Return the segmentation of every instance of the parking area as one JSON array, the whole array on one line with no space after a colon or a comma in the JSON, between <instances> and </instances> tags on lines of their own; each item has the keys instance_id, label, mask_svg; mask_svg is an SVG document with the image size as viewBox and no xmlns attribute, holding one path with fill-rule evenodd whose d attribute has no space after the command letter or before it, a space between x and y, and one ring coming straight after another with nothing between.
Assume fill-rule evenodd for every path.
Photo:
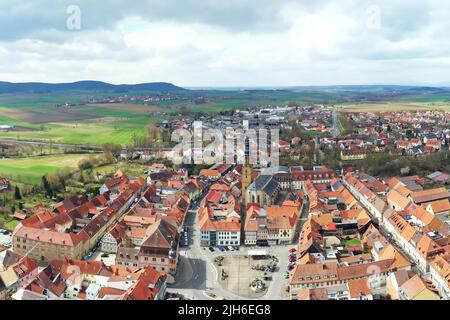
<instances>
[{"instance_id":1,"label":"parking area","mask_svg":"<svg viewBox=\"0 0 450 320\"><path fill-rule=\"evenodd\" d=\"M106 266L110 266L115 265L115 259L116 255L114 254L106 254L102 252L99 250L98 250L93 253L89 260L91 260L102 261Z\"/></svg>"},{"instance_id":2,"label":"parking area","mask_svg":"<svg viewBox=\"0 0 450 320\"><path fill-rule=\"evenodd\" d=\"M214 259L214 263L217 268L219 281L223 288L239 296L252 299L255 298L259 298L265 295L272 281L273 273L277 268L269 270L269 267L278 265L277 259L269 256L263 258L259 257L254 257L246 255L227 255L223 256L218 256Z\"/></svg>"},{"instance_id":3,"label":"parking area","mask_svg":"<svg viewBox=\"0 0 450 320\"><path fill-rule=\"evenodd\" d=\"M10 232L6 230L2 229L0 229L0 245L4 247L9 248L12 246L12 236Z\"/></svg>"}]
</instances>

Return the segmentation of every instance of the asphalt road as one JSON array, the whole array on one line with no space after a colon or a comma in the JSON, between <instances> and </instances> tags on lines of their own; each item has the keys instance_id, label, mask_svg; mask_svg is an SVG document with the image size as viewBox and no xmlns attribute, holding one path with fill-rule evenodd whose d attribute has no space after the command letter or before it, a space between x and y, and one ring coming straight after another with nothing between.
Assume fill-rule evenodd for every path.
<instances>
[{"instance_id":1,"label":"asphalt road","mask_svg":"<svg viewBox=\"0 0 450 320\"><path fill-rule=\"evenodd\" d=\"M338 113L339 115L337 108L334 108L333 111L332 115L333 123L333 127L332 131L333 137L335 137L339 136L340 132L340 130L338 126Z\"/></svg>"},{"instance_id":2,"label":"asphalt road","mask_svg":"<svg viewBox=\"0 0 450 320\"><path fill-rule=\"evenodd\" d=\"M40 145L57 147L64 148L79 148L87 150L101 151L103 147L99 146L87 145L77 144L51 143L47 141L20 140L16 139L0 138L0 142L7 143L23 145ZM161 151L169 151L173 149L167 148L134 148L134 150L141 151L154 151L152 152Z\"/></svg>"}]
</instances>

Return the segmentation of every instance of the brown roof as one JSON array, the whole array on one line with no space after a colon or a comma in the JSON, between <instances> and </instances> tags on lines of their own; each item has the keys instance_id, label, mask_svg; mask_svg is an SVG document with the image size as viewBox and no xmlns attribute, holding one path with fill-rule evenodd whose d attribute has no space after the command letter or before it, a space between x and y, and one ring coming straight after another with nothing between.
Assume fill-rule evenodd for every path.
<instances>
[{"instance_id":1,"label":"brown roof","mask_svg":"<svg viewBox=\"0 0 450 320\"><path fill-rule=\"evenodd\" d=\"M439 188L435 189L427 190L415 192L411 194L411 197L415 203L420 204L425 202L429 202L442 199L450 199L450 192L448 191L444 188Z\"/></svg>"},{"instance_id":2,"label":"brown roof","mask_svg":"<svg viewBox=\"0 0 450 320\"><path fill-rule=\"evenodd\" d=\"M38 241L56 244L66 246L74 246L78 245L82 240L83 242L83 238L80 234L68 233L63 233L50 230L39 229L27 227L20 227L13 236Z\"/></svg>"},{"instance_id":3,"label":"brown roof","mask_svg":"<svg viewBox=\"0 0 450 320\"><path fill-rule=\"evenodd\" d=\"M450 201L447 199L443 199L435 201L425 204L424 206L428 207L428 205L431 206L432 212L435 214L437 214L445 212L450 211Z\"/></svg>"},{"instance_id":4,"label":"brown roof","mask_svg":"<svg viewBox=\"0 0 450 320\"><path fill-rule=\"evenodd\" d=\"M407 208L411 201L405 196L404 196L396 190L394 189L392 189L387 195L387 197L388 201L393 203L402 208L403 209Z\"/></svg>"},{"instance_id":5,"label":"brown roof","mask_svg":"<svg viewBox=\"0 0 450 320\"><path fill-rule=\"evenodd\" d=\"M109 276L112 275L112 271L107 267L100 261L89 260L83 261L85 260L79 260L66 259L62 260L55 260L50 263L54 268L60 272L62 277L66 279L72 276L74 272L73 267L76 266L80 272L80 274L99 275Z\"/></svg>"},{"instance_id":6,"label":"brown roof","mask_svg":"<svg viewBox=\"0 0 450 320\"><path fill-rule=\"evenodd\" d=\"M326 288L318 288L310 289L304 288L306 289L292 289L293 293L297 293L298 300L328 300L328 294Z\"/></svg>"},{"instance_id":7,"label":"brown roof","mask_svg":"<svg viewBox=\"0 0 450 320\"><path fill-rule=\"evenodd\" d=\"M443 251L443 248L441 247L433 240L427 235L423 235L419 241L416 246L417 250L421 256L427 259Z\"/></svg>"},{"instance_id":8,"label":"brown roof","mask_svg":"<svg viewBox=\"0 0 450 320\"><path fill-rule=\"evenodd\" d=\"M450 255L448 252L447 254L439 256L438 256L432 261L431 266L441 277L447 283L447 287L450 288Z\"/></svg>"},{"instance_id":9,"label":"brown roof","mask_svg":"<svg viewBox=\"0 0 450 320\"><path fill-rule=\"evenodd\" d=\"M144 270L139 276L138 281L131 286L124 295L123 300L153 300L156 296L158 294L160 279L165 280L167 274L156 271L152 266L147 266Z\"/></svg>"},{"instance_id":10,"label":"brown roof","mask_svg":"<svg viewBox=\"0 0 450 320\"><path fill-rule=\"evenodd\" d=\"M401 285L400 288L405 294L409 299L413 299L424 290L428 289L429 290L431 289L430 288L424 280L417 274L411 278Z\"/></svg>"},{"instance_id":11,"label":"brown roof","mask_svg":"<svg viewBox=\"0 0 450 320\"><path fill-rule=\"evenodd\" d=\"M205 169L203 169L201 170L199 175L202 176L206 176L210 177L208 176L218 177L220 176L220 172L217 170Z\"/></svg>"},{"instance_id":12,"label":"brown roof","mask_svg":"<svg viewBox=\"0 0 450 320\"><path fill-rule=\"evenodd\" d=\"M315 282L313 283L327 282L333 279L338 279L338 267L337 263L329 262L328 263L308 264L300 264L295 267L293 271L290 275L290 284L295 284L308 283Z\"/></svg>"},{"instance_id":13,"label":"brown roof","mask_svg":"<svg viewBox=\"0 0 450 320\"><path fill-rule=\"evenodd\" d=\"M354 280L348 280L347 284L349 291L350 297L356 299L354 298L359 298L363 296L371 295L371 289L369 285L368 279L356 279Z\"/></svg>"},{"instance_id":14,"label":"brown roof","mask_svg":"<svg viewBox=\"0 0 450 320\"><path fill-rule=\"evenodd\" d=\"M178 241L178 234L177 230L175 226L169 222L165 220L160 220L152 225L147 229L146 239L142 242L142 247L161 248L171 249Z\"/></svg>"},{"instance_id":15,"label":"brown roof","mask_svg":"<svg viewBox=\"0 0 450 320\"><path fill-rule=\"evenodd\" d=\"M108 295L119 296L123 295L126 291L118 289L107 287L102 287L99 292L97 296L101 299Z\"/></svg>"}]
</instances>

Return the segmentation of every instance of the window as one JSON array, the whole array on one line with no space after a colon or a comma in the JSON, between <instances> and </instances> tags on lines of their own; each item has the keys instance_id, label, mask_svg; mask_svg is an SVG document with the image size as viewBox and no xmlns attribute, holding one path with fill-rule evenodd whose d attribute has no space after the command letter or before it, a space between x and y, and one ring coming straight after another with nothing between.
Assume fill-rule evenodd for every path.
<instances>
[{"instance_id":1,"label":"window","mask_svg":"<svg viewBox=\"0 0 450 320\"><path fill-rule=\"evenodd\" d=\"M161 258L161 262L165 262L165 259L163 258Z\"/></svg>"}]
</instances>

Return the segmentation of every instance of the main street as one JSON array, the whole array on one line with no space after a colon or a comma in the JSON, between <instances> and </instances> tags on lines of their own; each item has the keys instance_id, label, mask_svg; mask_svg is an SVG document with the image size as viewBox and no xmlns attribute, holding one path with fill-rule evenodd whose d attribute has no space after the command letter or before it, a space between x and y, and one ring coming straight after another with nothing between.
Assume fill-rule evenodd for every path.
<instances>
[{"instance_id":1,"label":"main street","mask_svg":"<svg viewBox=\"0 0 450 320\"><path fill-rule=\"evenodd\" d=\"M337 107L334 107L333 110L332 116L333 126L332 133L333 137L335 137L339 136L340 132L340 129L338 124L339 122L338 118L339 114Z\"/></svg>"}]
</instances>

